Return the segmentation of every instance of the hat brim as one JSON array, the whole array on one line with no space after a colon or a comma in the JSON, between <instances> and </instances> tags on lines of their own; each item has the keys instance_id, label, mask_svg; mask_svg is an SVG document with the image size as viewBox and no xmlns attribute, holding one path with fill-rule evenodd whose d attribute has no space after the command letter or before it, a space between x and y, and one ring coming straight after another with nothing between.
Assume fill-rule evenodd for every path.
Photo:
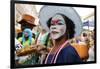
<instances>
[{"instance_id":1,"label":"hat brim","mask_svg":"<svg viewBox=\"0 0 100 69\"><path fill-rule=\"evenodd\" d=\"M40 20L40 24L48 31L49 31L49 29L47 25L47 21L56 14L58 13L62 14L66 16L70 19L72 20L75 25L75 36L79 36L81 34L82 30L82 22L80 17L74 9L75 8L70 7L66 7L62 6L64 7L60 6L43 6L40 11L39 16Z\"/></svg>"},{"instance_id":2,"label":"hat brim","mask_svg":"<svg viewBox=\"0 0 100 69\"><path fill-rule=\"evenodd\" d=\"M23 19L17 23L21 24L25 23L28 24L32 26L36 26L36 25L29 22Z\"/></svg>"}]
</instances>

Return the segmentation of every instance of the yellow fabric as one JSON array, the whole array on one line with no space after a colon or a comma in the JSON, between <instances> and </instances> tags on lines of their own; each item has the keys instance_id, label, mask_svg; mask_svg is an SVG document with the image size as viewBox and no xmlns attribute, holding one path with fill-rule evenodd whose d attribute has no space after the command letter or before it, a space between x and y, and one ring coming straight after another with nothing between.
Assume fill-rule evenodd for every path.
<instances>
[{"instance_id":1,"label":"yellow fabric","mask_svg":"<svg viewBox=\"0 0 100 69\"><path fill-rule=\"evenodd\" d=\"M21 37L17 40L21 43L22 43L23 46L30 46L29 41L30 40L28 40L23 43L22 42L22 37ZM31 45L35 43L35 41L32 37L32 41Z\"/></svg>"}]
</instances>

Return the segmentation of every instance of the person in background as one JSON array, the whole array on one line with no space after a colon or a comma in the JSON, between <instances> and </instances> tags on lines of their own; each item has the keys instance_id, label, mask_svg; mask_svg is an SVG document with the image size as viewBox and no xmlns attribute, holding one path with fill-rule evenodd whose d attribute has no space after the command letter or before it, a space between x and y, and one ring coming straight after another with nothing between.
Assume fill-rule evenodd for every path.
<instances>
[{"instance_id":1,"label":"person in background","mask_svg":"<svg viewBox=\"0 0 100 69\"><path fill-rule=\"evenodd\" d=\"M47 46L48 33L48 31L47 33L45 29L42 29L37 39L37 43L35 44L42 44L46 46Z\"/></svg>"},{"instance_id":2,"label":"person in background","mask_svg":"<svg viewBox=\"0 0 100 69\"><path fill-rule=\"evenodd\" d=\"M25 28L27 29L24 29L22 36L23 37L19 37L18 40L24 47L26 46L30 46L35 43L35 41L33 37L32 38L32 33L31 29Z\"/></svg>"},{"instance_id":3,"label":"person in background","mask_svg":"<svg viewBox=\"0 0 100 69\"><path fill-rule=\"evenodd\" d=\"M49 38L49 34L45 29L41 28L40 27L40 32L36 40L36 45L38 45L40 49L39 52L40 55L38 56L39 58L38 62L41 64L43 63L41 62L44 62L45 57L47 53L48 42ZM41 48L44 47L43 49Z\"/></svg>"},{"instance_id":4,"label":"person in background","mask_svg":"<svg viewBox=\"0 0 100 69\"><path fill-rule=\"evenodd\" d=\"M95 44L94 39L95 41L95 37L96 33L95 35L95 29L94 29L91 34L91 39L90 43L91 41L90 46L88 53L89 51L89 57L87 61L94 61L95 59Z\"/></svg>"},{"instance_id":5,"label":"person in background","mask_svg":"<svg viewBox=\"0 0 100 69\"><path fill-rule=\"evenodd\" d=\"M85 33L82 33L81 37L81 41L86 43L88 40L88 34L84 32Z\"/></svg>"},{"instance_id":6,"label":"person in background","mask_svg":"<svg viewBox=\"0 0 100 69\"><path fill-rule=\"evenodd\" d=\"M41 25L45 27L48 27L50 31L50 37L52 38L53 44L52 48L48 54L45 60L44 64L66 64L77 63L81 63L82 61L79 56L77 52L74 47L70 45L69 40L70 39L71 39L75 36L73 35L77 36L79 35L82 29L81 24L82 23L80 18L76 11L72 8L71 7L67 7L51 6L46 6L42 7L42 8L39 14L40 20Z\"/></svg>"},{"instance_id":7,"label":"person in background","mask_svg":"<svg viewBox=\"0 0 100 69\"><path fill-rule=\"evenodd\" d=\"M20 50L20 48L21 50L23 46L22 45L15 37L15 61L16 65L18 65L20 60L20 58L16 55L16 51Z\"/></svg>"},{"instance_id":8,"label":"person in background","mask_svg":"<svg viewBox=\"0 0 100 69\"><path fill-rule=\"evenodd\" d=\"M24 29L22 37L21 37L18 39L20 43L25 47L22 48L26 47L26 48L30 46L31 49L32 47L35 43L35 39L32 37L32 33L31 29L27 28L25 29ZM28 58L23 60L25 60L23 63L23 64L30 65L38 64L38 58L39 60L38 54L34 53L32 53L32 54L20 57L23 58L27 57Z\"/></svg>"},{"instance_id":9,"label":"person in background","mask_svg":"<svg viewBox=\"0 0 100 69\"><path fill-rule=\"evenodd\" d=\"M21 33L20 31L17 35L17 39L18 38L22 36L22 33L24 30L24 29L28 28L32 30L35 26L36 28L35 19L33 16L27 14L23 14L22 17L22 19L16 22L20 24L21 24L21 31L22 31ZM31 37L35 38L35 34L33 32L32 34L33 36Z\"/></svg>"}]
</instances>

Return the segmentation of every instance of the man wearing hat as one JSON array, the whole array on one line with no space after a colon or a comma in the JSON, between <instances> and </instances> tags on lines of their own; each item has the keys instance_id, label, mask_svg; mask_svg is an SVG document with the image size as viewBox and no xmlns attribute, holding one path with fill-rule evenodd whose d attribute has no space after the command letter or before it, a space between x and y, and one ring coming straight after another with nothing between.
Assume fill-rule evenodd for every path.
<instances>
[{"instance_id":1,"label":"man wearing hat","mask_svg":"<svg viewBox=\"0 0 100 69\"><path fill-rule=\"evenodd\" d=\"M26 28L28 28L32 30L34 26L35 27L36 26L35 22L35 18L33 16L26 14L25 14L21 17L23 18L19 21L18 22L20 25L21 23L21 31L22 31ZM18 38L22 36L22 32L18 33L17 39ZM33 33L33 38L35 36Z\"/></svg>"},{"instance_id":2,"label":"man wearing hat","mask_svg":"<svg viewBox=\"0 0 100 69\"><path fill-rule=\"evenodd\" d=\"M80 63L83 61L80 58L80 57L74 47L69 43L69 39L71 39L77 36L79 36L82 30L82 23L80 18L76 11L71 7L57 6L44 6L40 11L39 16L41 25L48 31L50 32L50 36L52 39L53 43L53 47L49 53L48 54L45 60L45 64L67 64L76 63Z\"/></svg>"}]
</instances>

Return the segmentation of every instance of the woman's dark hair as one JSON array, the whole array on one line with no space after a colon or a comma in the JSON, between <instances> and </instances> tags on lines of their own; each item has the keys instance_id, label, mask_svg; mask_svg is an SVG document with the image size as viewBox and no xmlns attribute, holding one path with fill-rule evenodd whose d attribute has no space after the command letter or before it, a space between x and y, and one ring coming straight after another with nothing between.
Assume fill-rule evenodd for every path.
<instances>
[{"instance_id":1,"label":"woman's dark hair","mask_svg":"<svg viewBox=\"0 0 100 69\"><path fill-rule=\"evenodd\" d=\"M70 39L74 37L75 31L75 25L72 20L65 16L66 15L61 14L59 15L63 15L62 16L64 19L66 23L66 28L67 26L66 32L67 38ZM50 28L51 24L50 25L51 21L52 18L50 18L47 22L48 27ZM58 12L58 14L59 14L59 13Z\"/></svg>"}]
</instances>

